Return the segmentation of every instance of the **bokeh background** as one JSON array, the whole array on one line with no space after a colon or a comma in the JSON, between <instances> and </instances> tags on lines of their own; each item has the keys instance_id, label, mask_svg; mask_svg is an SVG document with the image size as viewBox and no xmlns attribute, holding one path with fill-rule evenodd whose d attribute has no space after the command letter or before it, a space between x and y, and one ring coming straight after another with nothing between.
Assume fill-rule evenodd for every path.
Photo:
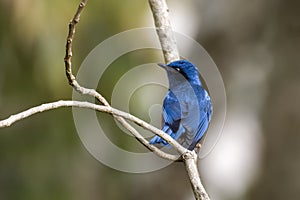
<instances>
[{"instance_id":1,"label":"bokeh background","mask_svg":"<svg viewBox=\"0 0 300 200\"><path fill-rule=\"evenodd\" d=\"M252 1L240 0L219 1L188 0L186 1L168 1L175 30L189 35L203 45L218 66L224 80L227 94L227 117L222 135L216 147L211 154L200 162L200 172L207 189L213 200L259 199L300 199L300 133L300 58L300 2L296 0L256 0ZM175 163L159 171L143 174L129 174L113 170L100 163L89 154L82 144L75 130L71 109L65 108L36 115L17 123L11 127L0 129L0 199L10 200L43 199L180 199L194 199L182 163ZM0 118L2 119L27 108L46 102L71 98L72 92L65 78L63 61L67 25L77 7L79 1L39 0L0 0ZM136 0L130 1L96 1L90 0L84 12L75 37L73 64L77 67L92 49L102 41L115 34L129 29L154 25L147 1ZM109 100L114 84L122 74L137 65L150 62L157 62L158 52L146 51L135 52L121 58L113 64L117 70L112 69L102 81L105 86L97 88ZM132 105L133 113L142 117L146 117L144 105L136 99ZM128 143L126 138L121 140L111 135L112 140L125 148ZM106 116L99 116L109 129L112 119ZM134 94L142 99L142 90Z\"/></svg>"}]
</instances>

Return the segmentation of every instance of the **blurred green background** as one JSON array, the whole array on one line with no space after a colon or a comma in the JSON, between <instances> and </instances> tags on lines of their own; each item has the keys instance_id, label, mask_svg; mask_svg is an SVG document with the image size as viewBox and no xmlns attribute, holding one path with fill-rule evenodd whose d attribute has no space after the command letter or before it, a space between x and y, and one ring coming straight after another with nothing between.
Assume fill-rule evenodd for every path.
<instances>
[{"instance_id":1,"label":"blurred green background","mask_svg":"<svg viewBox=\"0 0 300 200\"><path fill-rule=\"evenodd\" d=\"M200 172L208 191L214 200L258 199L300 199L300 133L300 58L300 2L296 0L287 1L279 0L236 0L222 1L188 0L186 1L168 1L175 30L193 37L202 44L217 64L224 80L227 94L227 117L222 137L213 152L200 162ZM63 199L193 199L188 179L181 163L177 163L158 171L145 174L129 174L116 171L101 164L88 153L82 144L76 132L70 107L39 114L17 123L8 128L0 129L0 199L10 200ZM74 0L63 1L29 0L0 0L0 119L28 108L46 102L71 98L72 92L65 77L63 60L68 23L75 11L79 2ZM130 1L96 1L90 0L84 12L75 37L73 66L76 74L77 68L90 51L103 40L122 31L138 27L153 26L152 18L147 1L136 0ZM112 83L98 89L109 100L113 86L121 75L133 67L144 63L162 61L158 52L145 50L128 54L113 64L118 70L109 73L102 81ZM143 105L139 105L139 109L133 108L132 113L147 120ZM125 136L120 145L126 148L127 140ZM111 117L104 116L102 120L111 122ZM140 90L136 95L143 96Z\"/></svg>"}]
</instances>

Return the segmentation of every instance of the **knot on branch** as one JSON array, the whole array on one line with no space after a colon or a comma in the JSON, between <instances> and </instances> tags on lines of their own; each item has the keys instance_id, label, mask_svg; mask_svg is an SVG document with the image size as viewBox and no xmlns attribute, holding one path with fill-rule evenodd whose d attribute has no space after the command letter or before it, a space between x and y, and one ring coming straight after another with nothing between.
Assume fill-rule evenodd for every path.
<instances>
[{"instance_id":1,"label":"knot on branch","mask_svg":"<svg viewBox=\"0 0 300 200\"><path fill-rule=\"evenodd\" d=\"M79 8L81 8L85 7L86 3L82 2L79 4Z\"/></svg>"},{"instance_id":2,"label":"knot on branch","mask_svg":"<svg viewBox=\"0 0 300 200\"><path fill-rule=\"evenodd\" d=\"M186 160L190 159L194 159L193 151L189 151L185 152L182 156L183 159Z\"/></svg>"}]
</instances>

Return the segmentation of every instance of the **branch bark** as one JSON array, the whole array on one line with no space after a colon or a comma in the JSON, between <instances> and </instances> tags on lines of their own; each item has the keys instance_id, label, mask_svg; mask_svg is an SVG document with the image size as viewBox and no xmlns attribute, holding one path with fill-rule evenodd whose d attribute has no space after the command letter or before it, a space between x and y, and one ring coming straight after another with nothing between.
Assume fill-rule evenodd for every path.
<instances>
[{"instance_id":1,"label":"branch bark","mask_svg":"<svg viewBox=\"0 0 300 200\"><path fill-rule=\"evenodd\" d=\"M179 60L180 58L176 43L175 35L174 35L169 17L169 10L167 4L165 0L149 0L149 4L153 14L154 21L159 39L162 49L164 57L166 63L169 63L176 60Z\"/></svg>"},{"instance_id":2,"label":"branch bark","mask_svg":"<svg viewBox=\"0 0 300 200\"><path fill-rule=\"evenodd\" d=\"M194 194L196 200L210 200L209 196L201 182L200 177L197 166L198 157L195 151L191 151L184 154L183 155L183 159L185 164L186 170L188 174L192 187Z\"/></svg>"}]
</instances>

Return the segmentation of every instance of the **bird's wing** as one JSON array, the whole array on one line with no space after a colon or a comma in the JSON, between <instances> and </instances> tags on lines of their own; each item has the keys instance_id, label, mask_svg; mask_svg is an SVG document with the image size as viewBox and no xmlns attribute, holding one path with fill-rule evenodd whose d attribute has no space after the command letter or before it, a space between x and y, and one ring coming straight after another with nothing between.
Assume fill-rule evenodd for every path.
<instances>
[{"instance_id":1,"label":"bird's wing","mask_svg":"<svg viewBox=\"0 0 300 200\"><path fill-rule=\"evenodd\" d=\"M175 133L178 131L180 123L181 118L181 114L180 105L178 100L174 94L169 90L164 100L163 105L163 120L162 131L170 135L174 138L175 137ZM154 144L159 143L167 144L167 142L160 137L156 136L150 140L150 144Z\"/></svg>"},{"instance_id":2,"label":"bird's wing","mask_svg":"<svg viewBox=\"0 0 300 200\"><path fill-rule=\"evenodd\" d=\"M212 106L210 100L210 99L207 93L202 87L197 87L199 88L194 88L199 95L197 97L198 101L196 102L186 104L187 108L186 109L188 114L184 116L184 112L182 112L183 114L181 124L184 126L185 132L180 138L180 143L184 146L190 150L192 150L200 140L206 131L211 117L212 111ZM196 107L193 103L197 103Z\"/></svg>"},{"instance_id":3,"label":"bird's wing","mask_svg":"<svg viewBox=\"0 0 300 200\"><path fill-rule=\"evenodd\" d=\"M181 119L181 111L180 104L178 100L174 94L170 91L169 91L166 96L163 103L163 129L165 126L169 126L172 131L175 132L178 130L180 121Z\"/></svg>"},{"instance_id":4,"label":"bird's wing","mask_svg":"<svg viewBox=\"0 0 300 200\"><path fill-rule=\"evenodd\" d=\"M200 140L202 138L208 127L209 122L209 118L208 118L206 113L203 113L200 118L199 121L199 126L198 126L196 131L194 132L193 137L192 144L191 142L188 149L190 150L194 149L194 148L196 145Z\"/></svg>"}]
</instances>

